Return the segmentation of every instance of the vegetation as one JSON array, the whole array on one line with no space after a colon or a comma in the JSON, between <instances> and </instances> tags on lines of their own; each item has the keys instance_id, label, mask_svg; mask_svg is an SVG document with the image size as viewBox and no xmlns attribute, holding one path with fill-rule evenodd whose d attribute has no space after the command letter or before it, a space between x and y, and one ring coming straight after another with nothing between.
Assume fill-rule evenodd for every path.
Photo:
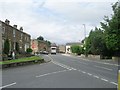
<instances>
[{"instance_id":1,"label":"vegetation","mask_svg":"<svg viewBox=\"0 0 120 90\"><path fill-rule=\"evenodd\" d=\"M46 42L48 47L52 46L51 45L51 42L47 40L45 40L43 36L40 36L36 39L38 40L45 41Z\"/></svg>"},{"instance_id":2,"label":"vegetation","mask_svg":"<svg viewBox=\"0 0 120 90\"><path fill-rule=\"evenodd\" d=\"M27 48L26 52L30 54L30 52L31 54L33 50L31 48Z\"/></svg>"},{"instance_id":3,"label":"vegetation","mask_svg":"<svg viewBox=\"0 0 120 90\"><path fill-rule=\"evenodd\" d=\"M83 53L83 48L78 45L72 45L71 48L72 53L77 53L75 54L79 55Z\"/></svg>"},{"instance_id":4,"label":"vegetation","mask_svg":"<svg viewBox=\"0 0 120 90\"><path fill-rule=\"evenodd\" d=\"M42 58L38 56L33 56L31 57L23 58L12 60L4 61L2 62L1 60L0 64L2 65L6 64L17 63L29 61L36 60L42 60Z\"/></svg>"},{"instance_id":5,"label":"vegetation","mask_svg":"<svg viewBox=\"0 0 120 90\"><path fill-rule=\"evenodd\" d=\"M114 14L112 16L110 20L106 15L104 18L105 22L103 23L104 22L100 22L101 26L101 28L97 28L96 26L95 30L91 30L91 31L86 41L86 49L87 53L90 53L96 55L96 54L100 54L101 56L105 56L112 57L113 55L116 56L120 55L120 39L119 41L120 37L120 6L118 5L119 3L117 2L112 6Z\"/></svg>"},{"instance_id":6,"label":"vegetation","mask_svg":"<svg viewBox=\"0 0 120 90\"><path fill-rule=\"evenodd\" d=\"M40 35L37 39L37 40L41 40L44 41L44 38L41 36Z\"/></svg>"},{"instance_id":7,"label":"vegetation","mask_svg":"<svg viewBox=\"0 0 120 90\"><path fill-rule=\"evenodd\" d=\"M3 53L7 55L9 54L10 47L9 40L7 38L4 43L4 48Z\"/></svg>"}]
</instances>

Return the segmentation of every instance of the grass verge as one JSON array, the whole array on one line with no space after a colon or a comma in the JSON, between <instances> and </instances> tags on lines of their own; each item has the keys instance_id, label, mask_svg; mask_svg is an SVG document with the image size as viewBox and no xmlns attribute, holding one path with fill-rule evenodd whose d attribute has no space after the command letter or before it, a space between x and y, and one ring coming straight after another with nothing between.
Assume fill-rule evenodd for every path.
<instances>
[{"instance_id":1,"label":"grass verge","mask_svg":"<svg viewBox=\"0 0 120 90\"><path fill-rule=\"evenodd\" d=\"M10 64L14 63L18 63L30 61L37 60L42 60L42 58L38 56L31 56L33 57L29 57L17 59L13 60L3 61L0 62L0 65Z\"/></svg>"}]
</instances>

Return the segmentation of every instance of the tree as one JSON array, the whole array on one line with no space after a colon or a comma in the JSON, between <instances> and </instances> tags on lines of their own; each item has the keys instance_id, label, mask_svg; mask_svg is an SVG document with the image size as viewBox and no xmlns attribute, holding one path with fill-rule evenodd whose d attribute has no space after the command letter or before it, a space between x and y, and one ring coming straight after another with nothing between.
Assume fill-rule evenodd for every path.
<instances>
[{"instance_id":1,"label":"tree","mask_svg":"<svg viewBox=\"0 0 120 90\"><path fill-rule=\"evenodd\" d=\"M40 35L37 39L37 40L41 40L44 41L44 38L41 36Z\"/></svg>"},{"instance_id":2,"label":"tree","mask_svg":"<svg viewBox=\"0 0 120 90\"><path fill-rule=\"evenodd\" d=\"M4 43L4 48L3 52L7 55L9 54L10 47L9 40L7 38Z\"/></svg>"},{"instance_id":3,"label":"tree","mask_svg":"<svg viewBox=\"0 0 120 90\"><path fill-rule=\"evenodd\" d=\"M72 45L71 48L72 53L75 53L79 55L82 53L82 48L80 46L76 45Z\"/></svg>"},{"instance_id":4,"label":"tree","mask_svg":"<svg viewBox=\"0 0 120 90\"><path fill-rule=\"evenodd\" d=\"M120 2L116 2L112 7L114 14L113 14L111 19L107 18L109 17L104 17L105 22L103 23L102 21L101 24L102 28L104 32L106 45L108 49L112 52L114 52L114 55L117 55L119 53L120 55L120 3L119 5Z\"/></svg>"},{"instance_id":5,"label":"tree","mask_svg":"<svg viewBox=\"0 0 120 90\"><path fill-rule=\"evenodd\" d=\"M100 28L99 30L96 26L95 29L96 30L91 30L91 31L86 41L86 49L87 53L90 53L96 55L102 54L106 55L104 52L107 50L104 38L104 33Z\"/></svg>"}]
</instances>

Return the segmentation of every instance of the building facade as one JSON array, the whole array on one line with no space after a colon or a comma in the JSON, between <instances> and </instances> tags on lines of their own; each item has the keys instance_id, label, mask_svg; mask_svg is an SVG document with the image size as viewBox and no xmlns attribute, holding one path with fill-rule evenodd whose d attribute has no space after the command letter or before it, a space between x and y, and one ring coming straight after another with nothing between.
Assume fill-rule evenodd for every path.
<instances>
[{"instance_id":1,"label":"building facade","mask_svg":"<svg viewBox=\"0 0 120 90\"><path fill-rule=\"evenodd\" d=\"M2 51L3 51L5 47L4 46L5 41L8 40L9 41L10 51L9 49L10 52L14 50L15 51L19 53L25 53L27 48L31 48L30 47L31 36L28 34L24 32L23 33L23 29L21 26L19 30L17 27L17 25L13 25L13 26L10 25L10 21L6 19L5 22L1 21L0 20L2 32Z\"/></svg>"},{"instance_id":2,"label":"building facade","mask_svg":"<svg viewBox=\"0 0 120 90\"><path fill-rule=\"evenodd\" d=\"M45 41L34 39L32 39L31 42L31 47L32 49L34 54L37 53L39 53L41 51L49 51L49 47L47 43Z\"/></svg>"},{"instance_id":3,"label":"building facade","mask_svg":"<svg viewBox=\"0 0 120 90\"><path fill-rule=\"evenodd\" d=\"M61 53L65 53L66 49L65 51L65 45L58 45L58 52Z\"/></svg>"}]
</instances>

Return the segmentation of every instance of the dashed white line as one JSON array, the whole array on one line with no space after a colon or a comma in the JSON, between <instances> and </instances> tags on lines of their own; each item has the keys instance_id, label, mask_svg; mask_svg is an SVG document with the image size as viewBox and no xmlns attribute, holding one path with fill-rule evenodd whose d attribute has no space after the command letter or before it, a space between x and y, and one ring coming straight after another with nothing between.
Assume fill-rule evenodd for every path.
<instances>
[{"instance_id":1,"label":"dashed white line","mask_svg":"<svg viewBox=\"0 0 120 90\"><path fill-rule=\"evenodd\" d=\"M83 71L82 71L82 73L87 73Z\"/></svg>"},{"instance_id":2,"label":"dashed white line","mask_svg":"<svg viewBox=\"0 0 120 90\"><path fill-rule=\"evenodd\" d=\"M108 82L108 80L103 78L100 79L107 82Z\"/></svg>"},{"instance_id":3,"label":"dashed white line","mask_svg":"<svg viewBox=\"0 0 120 90\"><path fill-rule=\"evenodd\" d=\"M93 74L90 73L86 73L90 76Z\"/></svg>"},{"instance_id":4,"label":"dashed white line","mask_svg":"<svg viewBox=\"0 0 120 90\"><path fill-rule=\"evenodd\" d=\"M98 76L94 75L93 76L93 77L98 78L100 78Z\"/></svg>"},{"instance_id":5,"label":"dashed white line","mask_svg":"<svg viewBox=\"0 0 120 90\"><path fill-rule=\"evenodd\" d=\"M118 85L118 84L114 82L110 82L111 84Z\"/></svg>"},{"instance_id":6,"label":"dashed white line","mask_svg":"<svg viewBox=\"0 0 120 90\"><path fill-rule=\"evenodd\" d=\"M95 65L93 66L100 68L111 71L113 70L105 67L103 67Z\"/></svg>"},{"instance_id":7,"label":"dashed white line","mask_svg":"<svg viewBox=\"0 0 120 90\"><path fill-rule=\"evenodd\" d=\"M16 82L13 83L0 87L0 89L8 87L16 84Z\"/></svg>"},{"instance_id":8,"label":"dashed white line","mask_svg":"<svg viewBox=\"0 0 120 90\"><path fill-rule=\"evenodd\" d=\"M49 75L58 73L62 72L71 71L69 70L61 70L63 71L58 71L45 74L37 76L35 77L41 77Z\"/></svg>"}]
</instances>

